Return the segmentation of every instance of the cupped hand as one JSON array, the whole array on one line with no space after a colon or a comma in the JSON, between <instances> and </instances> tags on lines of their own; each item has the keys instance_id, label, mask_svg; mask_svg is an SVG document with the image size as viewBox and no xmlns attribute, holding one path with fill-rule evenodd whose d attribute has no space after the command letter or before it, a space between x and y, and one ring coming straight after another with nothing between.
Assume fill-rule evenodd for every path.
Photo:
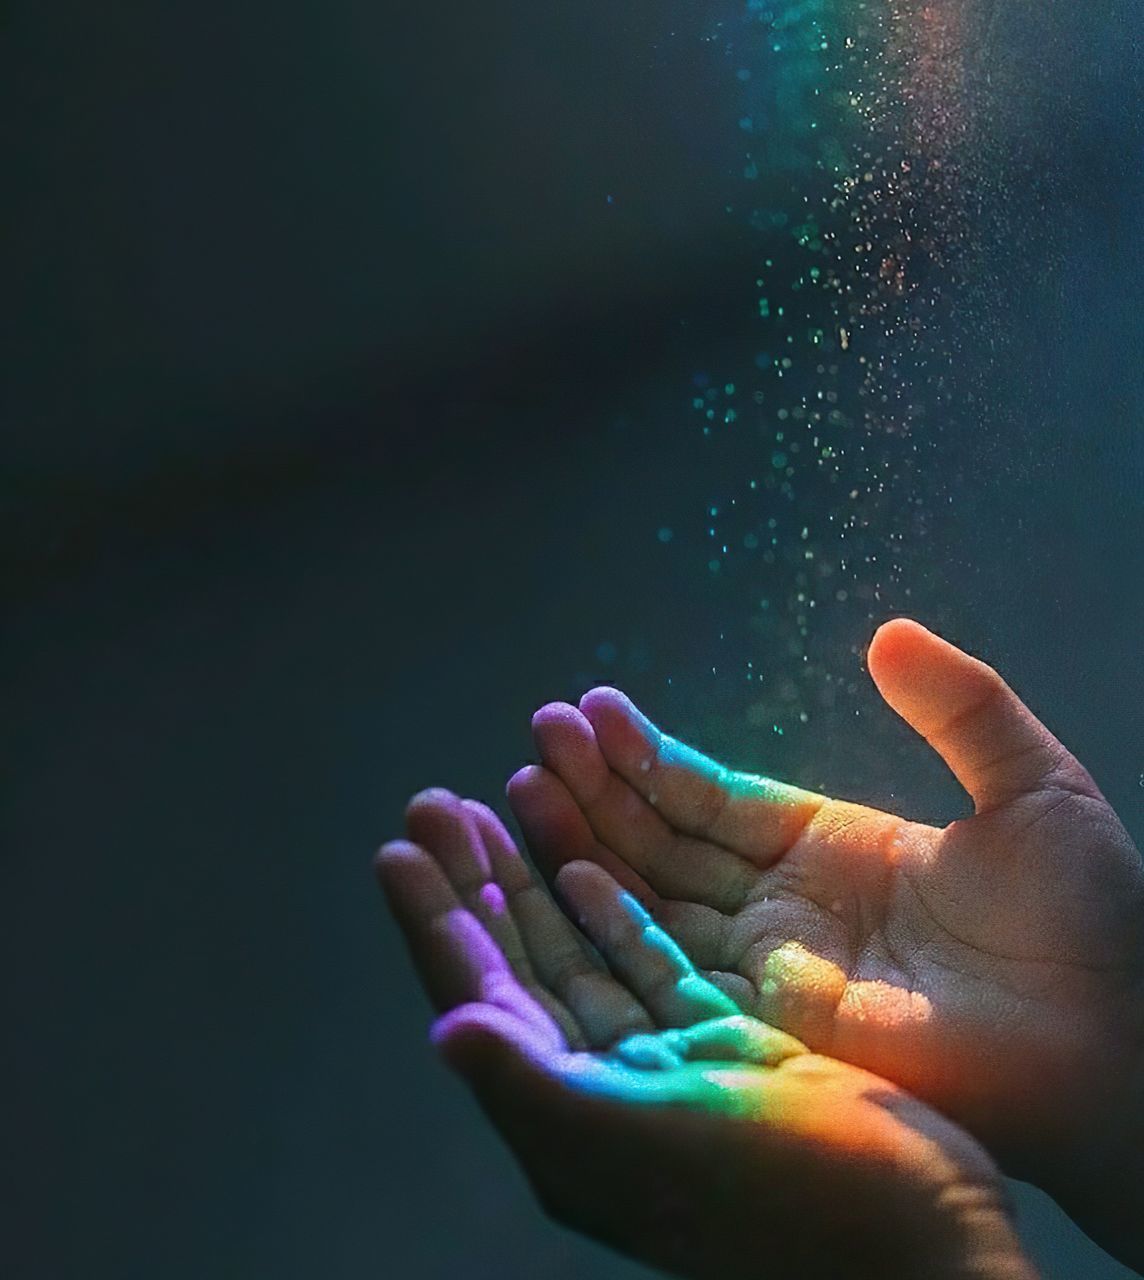
<instances>
[{"instance_id":1,"label":"cupped hand","mask_svg":"<svg viewBox=\"0 0 1144 1280\"><path fill-rule=\"evenodd\" d=\"M1065 1197L1107 1162L1125 1161L1120 1142L1138 1144L1144 1012L1144 876L1137 850L1089 775L992 670L911 621L897 620L880 628L868 653L869 670L886 701L937 750L975 801L976 815L940 829L724 768L662 733L616 690L594 689L575 707L554 703L536 714L533 731L543 764L515 775L508 795L535 857L548 875L574 860L587 859L611 870L741 1009L796 1036L813 1050L892 1079L968 1128L1013 1170Z\"/></svg>"},{"instance_id":2,"label":"cupped hand","mask_svg":"<svg viewBox=\"0 0 1144 1280\"><path fill-rule=\"evenodd\" d=\"M492 811L441 791L416 797L408 812L409 840L386 845L378 859L379 876L440 1016L432 1035L446 1057L468 1080L551 1214L568 1225L680 1276L729 1278L763 1276L791 1266L800 1277L984 1277L1026 1280L1033 1275L1015 1240L994 1164L968 1135L900 1089L864 1071L812 1054L794 1038L736 1012L728 996L705 979L637 901L597 866L581 863L563 868L558 888L611 971L605 971L531 875Z\"/></svg>"}]
</instances>

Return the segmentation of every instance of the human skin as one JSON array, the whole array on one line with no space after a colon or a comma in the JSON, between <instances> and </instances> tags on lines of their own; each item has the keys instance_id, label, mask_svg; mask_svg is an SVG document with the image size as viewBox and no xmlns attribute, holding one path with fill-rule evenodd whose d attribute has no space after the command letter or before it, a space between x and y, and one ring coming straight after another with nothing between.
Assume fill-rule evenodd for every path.
<instances>
[{"instance_id":1,"label":"human skin","mask_svg":"<svg viewBox=\"0 0 1144 1280\"><path fill-rule=\"evenodd\" d=\"M1138 851L1089 775L991 669L907 619L884 624L868 650L869 671L886 701L939 752L974 800L976 815L938 828L729 770L659 732L622 694L610 689L591 690L578 707L552 703L534 717L534 735L543 765L518 772L509 785L510 800L538 864L552 877L566 863L586 859L612 870L740 1009L797 1037L811 1049L889 1078L971 1131L1012 1174L1043 1186L1106 1248L1138 1267L1144 1256L1134 1222L1140 1218L1144 1039L1144 876Z\"/></svg>"},{"instance_id":2,"label":"human skin","mask_svg":"<svg viewBox=\"0 0 1144 1280\"><path fill-rule=\"evenodd\" d=\"M607 873L584 862L563 869L560 890L612 972L599 968L579 936L532 877L500 822L487 808L439 790L416 796L406 816L410 839L385 845L376 862L380 879L429 994L442 1014L433 1028L433 1041L469 1084L522 1166L544 1206L558 1221L680 1276L732 1280L789 1273L810 1280L838 1277L1030 1280L1035 1276L1014 1235L997 1167L965 1132L902 1090L860 1069L810 1053L799 1041L740 1013Z\"/></svg>"}]
</instances>

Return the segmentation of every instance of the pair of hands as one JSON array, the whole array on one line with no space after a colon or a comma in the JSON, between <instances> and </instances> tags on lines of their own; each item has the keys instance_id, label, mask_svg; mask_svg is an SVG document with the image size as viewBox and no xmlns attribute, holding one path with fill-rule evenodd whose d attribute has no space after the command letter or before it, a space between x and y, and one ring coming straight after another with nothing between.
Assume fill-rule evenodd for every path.
<instances>
[{"instance_id":1,"label":"pair of hands","mask_svg":"<svg viewBox=\"0 0 1144 1280\"><path fill-rule=\"evenodd\" d=\"M408 808L409 840L382 849L379 872L441 1017L433 1036L469 1081L556 1217L642 1258L688 1276L751 1276L780 1262L810 1275L901 1275L1030 1276L1007 1215L996 1163L1047 1188L1101 1241L1130 1261L1134 1239L1123 1226L1135 1194L1144 983L1144 880L1137 851L1088 776L989 668L902 619L882 627L870 648L869 669L887 701L938 750L976 801L977 815L940 830L724 769L660 733L615 690L592 690L577 708L557 704L538 711L533 727L542 765L514 776L508 794L532 852L608 968L601 968L532 876L492 811L444 792L423 793Z\"/></svg>"}]
</instances>

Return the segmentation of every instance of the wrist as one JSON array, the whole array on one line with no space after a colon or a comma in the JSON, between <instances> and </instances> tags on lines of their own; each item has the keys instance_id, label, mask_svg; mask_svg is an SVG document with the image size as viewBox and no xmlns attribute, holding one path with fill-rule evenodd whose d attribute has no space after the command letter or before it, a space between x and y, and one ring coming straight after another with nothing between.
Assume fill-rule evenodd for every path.
<instances>
[{"instance_id":1,"label":"wrist","mask_svg":"<svg viewBox=\"0 0 1144 1280\"><path fill-rule=\"evenodd\" d=\"M1039 1273L1024 1253L1005 1188L999 1177L994 1181L960 1181L936 1191L932 1187L917 1196L918 1186L912 1188L914 1194L902 1198L890 1212L872 1220L870 1232L855 1231L846 1254L849 1265L845 1274L857 1280L1036 1280ZM830 1256L834 1266L821 1271L822 1279L837 1280L837 1251ZM810 1274L817 1277L820 1273L811 1268Z\"/></svg>"}]
</instances>

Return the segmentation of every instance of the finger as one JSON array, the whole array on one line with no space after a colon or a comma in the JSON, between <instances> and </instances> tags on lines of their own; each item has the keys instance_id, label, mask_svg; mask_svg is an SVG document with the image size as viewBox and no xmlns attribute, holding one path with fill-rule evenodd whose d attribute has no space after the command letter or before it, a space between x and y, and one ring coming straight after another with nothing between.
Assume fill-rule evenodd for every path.
<instances>
[{"instance_id":1,"label":"finger","mask_svg":"<svg viewBox=\"0 0 1144 1280\"><path fill-rule=\"evenodd\" d=\"M593 863L579 862L566 865L560 872L556 886L587 935L600 951L610 968L641 1001L660 1026L687 1026L706 1019L738 1014L735 1002L700 974L676 942L652 918L633 896L622 889L607 873Z\"/></svg>"},{"instance_id":2,"label":"finger","mask_svg":"<svg viewBox=\"0 0 1144 1280\"><path fill-rule=\"evenodd\" d=\"M465 1078L486 1111L530 1175L550 1165L553 1139L605 1122L616 1135L632 1108L678 1107L725 1114L758 1114L769 1078L757 1069L741 1067L715 1068L706 1063L664 1062L661 1070L592 1055L554 1052L535 1038L530 1029L498 1009L472 1004L445 1015L433 1028L433 1040L451 1067ZM584 1109L585 1097L621 1106L620 1112L594 1114Z\"/></svg>"},{"instance_id":3,"label":"finger","mask_svg":"<svg viewBox=\"0 0 1144 1280\"><path fill-rule=\"evenodd\" d=\"M557 1118L565 1101L558 1073L565 1054L539 1036L527 1023L494 1006L471 1003L448 1012L435 1023L430 1038L449 1066L465 1079L490 1119L529 1172L535 1159L544 1167L544 1146L551 1141L552 1121Z\"/></svg>"},{"instance_id":4,"label":"finger","mask_svg":"<svg viewBox=\"0 0 1144 1280\"><path fill-rule=\"evenodd\" d=\"M405 937L419 975L433 1004L438 1010L447 1009L474 998L478 987L465 960L439 951L434 944L433 923L461 907L459 899L438 865L426 852L410 842L394 841L382 847L375 860L375 872L393 914Z\"/></svg>"},{"instance_id":5,"label":"finger","mask_svg":"<svg viewBox=\"0 0 1144 1280\"><path fill-rule=\"evenodd\" d=\"M705 1061L726 1060L773 1068L786 1059L810 1052L805 1045L793 1037L754 1018L739 1015L705 1022L685 1029L666 1033L671 1039L671 1047L685 1061Z\"/></svg>"},{"instance_id":6,"label":"finger","mask_svg":"<svg viewBox=\"0 0 1144 1280\"><path fill-rule=\"evenodd\" d=\"M651 1018L638 1000L616 980L593 963L576 931L531 873L496 814L477 801L464 802L483 839L494 876L512 914L538 980L569 1008L589 1047L608 1048L620 1037L652 1025Z\"/></svg>"},{"instance_id":7,"label":"finger","mask_svg":"<svg viewBox=\"0 0 1144 1280\"><path fill-rule=\"evenodd\" d=\"M876 632L867 657L870 674L886 702L934 747L972 797L978 812L991 809L1019 796L1048 787L1058 787L1098 798L1100 794L1089 775L993 670L911 620L901 618L886 623Z\"/></svg>"},{"instance_id":8,"label":"finger","mask_svg":"<svg viewBox=\"0 0 1144 1280\"><path fill-rule=\"evenodd\" d=\"M479 838L471 816L458 796L444 788L431 788L416 794L408 803L405 814L407 831L411 840L432 853L458 894L463 898L475 898L490 879L490 865L483 843Z\"/></svg>"},{"instance_id":9,"label":"finger","mask_svg":"<svg viewBox=\"0 0 1144 1280\"><path fill-rule=\"evenodd\" d=\"M654 790L646 796L610 768L600 749L592 725L580 711L564 704L551 704L537 712L532 721L534 739L545 767L557 775L582 811L598 840L640 873L660 895L704 903L731 912L741 907L758 874L751 862L717 844L681 833L656 809Z\"/></svg>"},{"instance_id":10,"label":"finger","mask_svg":"<svg viewBox=\"0 0 1144 1280\"><path fill-rule=\"evenodd\" d=\"M468 803L447 790L434 788L415 795L406 808L406 822L410 837L432 855L444 872L457 895L486 928L522 981L532 980L533 975L527 952L505 903L503 891L494 881L487 847Z\"/></svg>"},{"instance_id":11,"label":"finger","mask_svg":"<svg viewBox=\"0 0 1144 1280\"><path fill-rule=\"evenodd\" d=\"M554 1044L564 1044L563 1035L551 1016L523 988L498 946L471 913L465 909L440 867L426 851L411 843L400 841L384 845L374 863L384 893L407 941L416 968L435 1007L442 1011L470 1001L490 1002L524 1021Z\"/></svg>"},{"instance_id":12,"label":"finger","mask_svg":"<svg viewBox=\"0 0 1144 1280\"><path fill-rule=\"evenodd\" d=\"M727 962L725 939L727 917L715 908L691 902L662 899L631 868L595 838L582 811L560 779L543 768L531 766L515 774L508 785L509 800L525 834L530 851L552 883L563 865L573 861L591 861L605 870L641 903L672 933L701 966L720 968Z\"/></svg>"},{"instance_id":13,"label":"finger","mask_svg":"<svg viewBox=\"0 0 1144 1280\"><path fill-rule=\"evenodd\" d=\"M739 1011L748 1012L758 1005L758 992L753 983L742 974L708 966L700 967L700 971L708 981L730 999ZM669 929L673 936L679 937Z\"/></svg>"},{"instance_id":14,"label":"finger","mask_svg":"<svg viewBox=\"0 0 1144 1280\"><path fill-rule=\"evenodd\" d=\"M544 975L535 972L529 948L507 899L505 886L496 880L486 830L503 866L504 854L499 837L511 848L511 840L489 810L478 823L477 810L484 808L439 788L415 795L406 811L408 830L438 860L461 899L494 940L524 988L559 1025L573 1048L592 1041L574 1009L561 1003L560 996L547 986ZM589 1023L598 1021L590 1012Z\"/></svg>"},{"instance_id":15,"label":"finger","mask_svg":"<svg viewBox=\"0 0 1144 1280\"><path fill-rule=\"evenodd\" d=\"M670 1070L686 1062L726 1061L774 1068L785 1059L809 1052L800 1041L752 1017L732 1016L705 1021L686 1028L662 1031L652 1034L636 1034L619 1043L614 1050L614 1056L630 1065L656 1070Z\"/></svg>"},{"instance_id":16,"label":"finger","mask_svg":"<svg viewBox=\"0 0 1144 1280\"><path fill-rule=\"evenodd\" d=\"M448 1011L435 1022L430 1033L432 1042L453 1068L470 1077L477 1077L490 1070L494 1072L510 1070L530 1075L536 1072L550 1070L564 1053L555 1048L530 1025L500 1007L474 1001Z\"/></svg>"},{"instance_id":17,"label":"finger","mask_svg":"<svg viewBox=\"0 0 1144 1280\"><path fill-rule=\"evenodd\" d=\"M563 782L552 771L536 766L529 766L512 775L507 786L507 798L524 834L527 845L538 865L550 881L554 879L561 866L570 861L589 860L605 867L622 886L647 905L655 903L658 897L643 878L597 838L584 814Z\"/></svg>"},{"instance_id":18,"label":"finger","mask_svg":"<svg viewBox=\"0 0 1144 1280\"><path fill-rule=\"evenodd\" d=\"M824 801L822 796L765 778L730 770L659 730L618 690L602 687L591 690L581 699L580 709L594 731L597 746L608 766L650 802L674 828L691 836L709 840L763 868L768 867L788 850Z\"/></svg>"},{"instance_id":19,"label":"finger","mask_svg":"<svg viewBox=\"0 0 1144 1280\"><path fill-rule=\"evenodd\" d=\"M733 925L735 917L701 904L664 899L657 903L652 913L657 923L677 941L694 964L702 970L722 970L737 963L741 944L735 936Z\"/></svg>"},{"instance_id":20,"label":"finger","mask_svg":"<svg viewBox=\"0 0 1144 1280\"><path fill-rule=\"evenodd\" d=\"M672 1070L648 1070L641 1064L587 1054L555 1052L537 1038L529 1027L498 1008L472 1003L444 1015L433 1027L432 1040L450 1066L464 1077L495 1124L528 1170L536 1160L543 1166L551 1163L551 1146L570 1122L578 1127L598 1123L599 1117L586 1112L577 1094L630 1106L705 1105L706 1110L722 1100L717 1093L718 1083L708 1084L703 1069L674 1060Z\"/></svg>"}]
</instances>

